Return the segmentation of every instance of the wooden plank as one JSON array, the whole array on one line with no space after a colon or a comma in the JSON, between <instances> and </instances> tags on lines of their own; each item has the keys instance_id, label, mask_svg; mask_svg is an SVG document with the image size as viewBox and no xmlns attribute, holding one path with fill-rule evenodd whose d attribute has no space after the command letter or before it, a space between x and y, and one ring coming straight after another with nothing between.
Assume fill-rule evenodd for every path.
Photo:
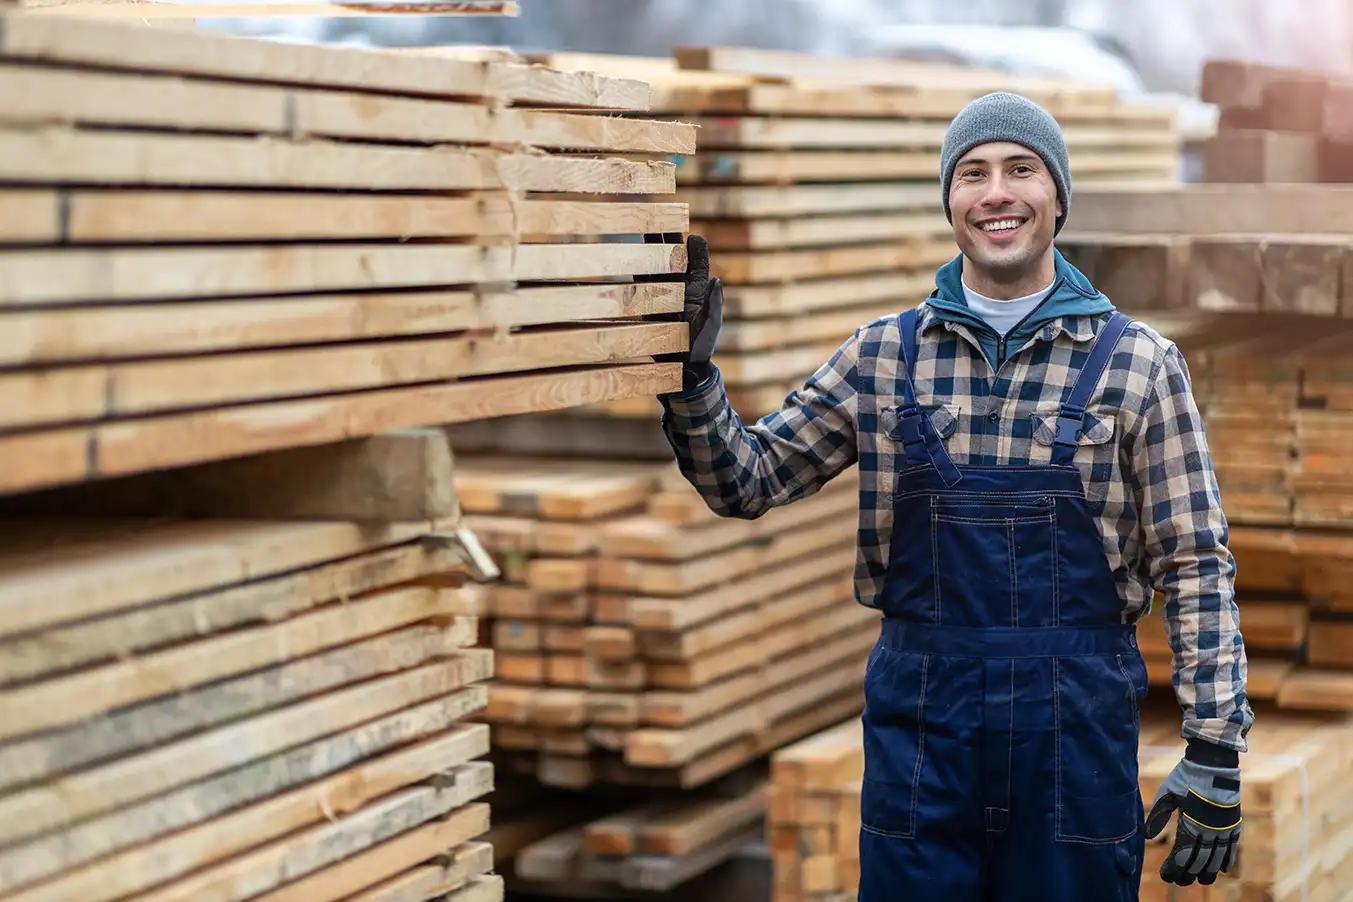
<instances>
[{"instance_id":1,"label":"wooden plank","mask_svg":"<svg viewBox=\"0 0 1353 902\"><path fill-rule=\"evenodd\" d=\"M807 78L837 84L920 87L983 92L1000 90L1076 92L1111 104L1115 94L1109 85L1094 85L1058 77L1015 76L1010 73L956 65L942 65L888 59L852 58L848 60L824 55L742 47L676 47L674 54L679 69L713 71L785 79Z\"/></svg>"},{"instance_id":2,"label":"wooden plank","mask_svg":"<svg viewBox=\"0 0 1353 902\"><path fill-rule=\"evenodd\" d=\"M690 121L698 127L700 148L731 149L831 148L836 149L897 148L905 150L938 149L942 144L947 125L945 121L885 121L858 119L722 117L716 118L692 117ZM1076 124L1063 126L1063 134L1069 151L1106 147L1167 149L1178 145L1178 138L1173 132Z\"/></svg>"},{"instance_id":3,"label":"wooden plank","mask_svg":"<svg viewBox=\"0 0 1353 902\"><path fill-rule=\"evenodd\" d=\"M114 19L175 20L205 18L265 18L288 17L321 18L361 18L408 15L441 17L496 16L519 16L519 6L516 0L378 0L374 2L297 2L290 0L278 2L190 4L173 0L23 0L19 7L35 14L69 17L82 16Z\"/></svg>"},{"instance_id":4,"label":"wooden plank","mask_svg":"<svg viewBox=\"0 0 1353 902\"><path fill-rule=\"evenodd\" d=\"M462 616L468 608L456 589L423 586L386 590L307 613L281 623L214 636L125 661L9 691L0 701L0 712L5 715L0 728L0 740L65 726L95 715L260 668L281 664L292 656L305 656L432 618ZM461 645L470 645L477 626L471 619L461 626Z\"/></svg>"},{"instance_id":5,"label":"wooden plank","mask_svg":"<svg viewBox=\"0 0 1353 902\"><path fill-rule=\"evenodd\" d=\"M607 203L526 200L514 203L504 196L463 197L352 195L266 191L215 192L191 191L0 189L0 242L43 244L240 241L443 238L523 234L558 235L632 234L689 231L685 207L679 204Z\"/></svg>"},{"instance_id":6,"label":"wooden plank","mask_svg":"<svg viewBox=\"0 0 1353 902\"><path fill-rule=\"evenodd\" d=\"M385 745L383 754L334 769L314 783L300 786L211 817L203 811L168 814L172 823L187 824L175 832L119 811L68 830L66 843L58 846L38 840L0 858L11 887L31 886L29 899L85 897L110 900L174 880L231 858L236 854L323 822L327 816L348 816L380 798L447 771L451 771L489 752L489 730L484 724L454 724L442 732L429 731L425 738L406 746ZM126 832L107 832L117 827Z\"/></svg>"},{"instance_id":7,"label":"wooden plank","mask_svg":"<svg viewBox=\"0 0 1353 902\"><path fill-rule=\"evenodd\" d=\"M254 246L198 248L138 248L0 251L0 308L84 302L177 300L191 297L264 295L269 293L438 286L487 282L582 279L685 271L685 245L616 243L612 244L538 244L509 247L362 244Z\"/></svg>"},{"instance_id":8,"label":"wooden plank","mask_svg":"<svg viewBox=\"0 0 1353 902\"><path fill-rule=\"evenodd\" d=\"M293 139L316 137L423 143L483 145L517 143L556 149L682 154L694 153L697 128L691 124L600 116L554 110L495 109L483 103L193 79L170 75L63 70L0 63L0 86L6 101L0 105L0 120L11 125L74 124L287 136Z\"/></svg>"},{"instance_id":9,"label":"wooden plank","mask_svg":"<svg viewBox=\"0 0 1353 902\"><path fill-rule=\"evenodd\" d=\"M725 251L746 251L834 244L838 245L895 239L951 235L953 229L941 214L902 214L887 215L822 216L801 218L739 221L735 220L700 221L690 224L689 231L705 236L711 245Z\"/></svg>"},{"instance_id":10,"label":"wooden plank","mask_svg":"<svg viewBox=\"0 0 1353 902\"><path fill-rule=\"evenodd\" d=\"M632 395L672 392L680 385L679 364L636 364L487 379L472 379L446 385L391 389L295 401L279 401L145 419L55 430L0 439L0 491L35 490L89 479L128 475L158 468L186 465L297 446L320 444L387 431L565 408Z\"/></svg>"},{"instance_id":11,"label":"wooden plank","mask_svg":"<svg viewBox=\"0 0 1353 902\"><path fill-rule=\"evenodd\" d=\"M425 533L456 528L456 520L385 524L362 524L339 522L286 523L259 521L67 520L1 520L0 570L7 576L0 584L0 637L11 637L114 613L129 614L152 604L191 601L204 593L222 592L209 622L229 626L303 609L320 601L432 573L444 558L416 544ZM179 614L164 613L163 622L181 621L186 605ZM193 634L167 631L158 642Z\"/></svg>"},{"instance_id":12,"label":"wooden plank","mask_svg":"<svg viewBox=\"0 0 1353 902\"><path fill-rule=\"evenodd\" d=\"M841 215L874 211L932 210L940 206L941 199L937 188L929 182L888 182L856 185L805 185L782 187L684 188L677 192L677 201L688 203L691 217L698 220L719 218L748 219L779 217L796 217L819 214Z\"/></svg>"},{"instance_id":13,"label":"wooden plank","mask_svg":"<svg viewBox=\"0 0 1353 902\"><path fill-rule=\"evenodd\" d=\"M536 155L496 155L477 149L421 148L316 140L299 143L285 139L106 131L84 131L56 127L37 129L0 129L0 180L19 183L158 185L168 186L396 190L474 190L510 187L528 191L598 194L669 194L675 192L675 167L671 162Z\"/></svg>"},{"instance_id":14,"label":"wooden plank","mask_svg":"<svg viewBox=\"0 0 1353 902\"><path fill-rule=\"evenodd\" d=\"M711 259L711 275L722 279L731 285L766 283L782 283L804 279L837 277L850 274L905 269L930 269L951 259L958 250L951 240L915 238L889 242L821 248L796 249L774 252L725 253Z\"/></svg>"},{"instance_id":15,"label":"wooden plank","mask_svg":"<svg viewBox=\"0 0 1353 902\"><path fill-rule=\"evenodd\" d=\"M182 301L171 304L0 311L0 365L7 366L176 355L400 337L561 323L577 320L629 318L680 311L683 301L681 284L646 283L642 284L594 284L519 288L511 292L447 290L322 294L276 299L232 299L220 301Z\"/></svg>"},{"instance_id":16,"label":"wooden plank","mask_svg":"<svg viewBox=\"0 0 1353 902\"><path fill-rule=\"evenodd\" d=\"M459 902L464 891L477 885L480 880L497 879L488 874L494 867L498 842L468 842L446 852L447 839L444 824L419 832L425 848L435 843L446 860L444 864L420 864L399 875L346 898L343 902L427 902L447 894ZM416 847L413 838L399 839L400 851ZM484 837L494 839L492 827ZM432 861L435 856L426 856L423 861ZM387 859L395 857L387 854L383 858Z\"/></svg>"},{"instance_id":17,"label":"wooden plank","mask_svg":"<svg viewBox=\"0 0 1353 902\"><path fill-rule=\"evenodd\" d=\"M0 499L0 513L34 515L254 518L276 520L333 520L382 522L410 522L459 517L453 481L453 455L444 430L423 429L390 433L347 442L290 449L191 467L81 485L65 490Z\"/></svg>"},{"instance_id":18,"label":"wooden plank","mask_svg":"<svg viewBox=\"0 0 1353 902\"><path fill-rule=\"evenodd\" d=\"M468 650L455 657L317 697L237 723L224 725L132 758L118 760L0 798L0 810L6 814L0 833L7 845L39 836L45 831L65 827L80 820L118 810L171 789L188 786L214 774L299 747L333 733L349 731L361 722L438 699L455 721L483 707L486 697L483 685L473 685L489 676L491 653ZM284 781L310 779L297 764L291 772L277 771L271 784L249 790L268 795L292 784ZM198 800L196 804L222 803L219 789ZM301 748L292 757L303 761L315 751ZM198 808L189 806L179 810L187 817ZM115 842L119 834L100 833ZM264 768L268 771L286 762L280 761ZM246 760L240 760L240 749L247 749Z\"/></svg>"},{"instance_id":19,"label":"wooden plank","mask_svg":"<svg viewBox=\"0 0 1353 902\"><path fill-rule=\"evenodd\" d=\"M77 16L50 20L5 10L0 35L0 58L101 68L309 86L317 86L432 97L503 97L515 101L639 111L648 108L648 87L637 80L554 71L545 67L510 64L491 64L381 49L314 44L284 44L193 30L176 32L172 40L138 25L90 21Z\"/></svg>"},{"instance_id":20,"label":"wooden plank","mask_svg":"<svg viewBox=\"0 0 1353 902\"><path fill-rule=\"evenodd\" d=\"M9 742L0 752L5 768L1 785L6 789L65 774L210 728L215 721L241 718L349 683L422 665L463 645L465 628L449 629L433 625L416 625L305 658L300 658L178 695L166 696L50 732Z\"/></svg>"},{"instance_id":21,"label":"wooden plank","mask_svg":"<svg viewBox=\"0 0 1353 902\"><path fill-rule=\"evenodd\" d=\"M689 332L686 324L629 322L596 327L542 326L499 337L480 335L311 348L141 362L112 363L0 375L0 428L27 428L119 419L186 410L443 382L487 375L623 361L679 352L689 344Z\"/></svg>"},{"instance_id":22,"label":"wooden plank","mask_svg":"<svg viewBox=\"0 0 1353 902\"><path fill-rule=\"evenodd\" d=\"M1199 235L1223 233L1254 234L1336 234L1353 232L1353 185L1325 184L1201 184L1164 189L1132 190L1077 189L1076 210L1072 223L1077 230L1096 232L1137 233L1169 233Z\"/></svg>"}]
</instances>

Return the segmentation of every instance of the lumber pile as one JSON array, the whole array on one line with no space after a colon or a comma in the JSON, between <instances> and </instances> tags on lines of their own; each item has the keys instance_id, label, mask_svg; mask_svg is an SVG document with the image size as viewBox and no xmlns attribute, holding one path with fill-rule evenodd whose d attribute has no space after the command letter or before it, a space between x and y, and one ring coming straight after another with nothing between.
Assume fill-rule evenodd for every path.
<instances>
[{"instance_id":1,"label":"lumber pile","mask_svg":"<svg viewBox=\"0 0 1353 902\"><path fill-rule=\"evenodd\" d=\"M45 15L72 16L118 20L143 20L146 24L163 22L191 24L197 18L336 18L406 16L518 16L520 11L517 0L367 0L363 2L316 2L308 0L260 0L251 3L238 0L215 3L194 3L181 0L0 0L0 6L10 3L24 10Z\"/></svg>"},{"instance_id":2,"label":"lumber pile","mask_svg":"<svg viewBox=\"0 0 1353 902\"><path fill-rule=\"evenodd\" d=\"M646 790L641 793L534 794L530 803L506 811L495 803L496 826L486 836L505 865L500 867L510 891L545 897L640 899L665 898L678 887L687 895L693 886L717 884L717 867L761 839L766 806L764 773L758 768L746 768L698 789L654 794Z\"/></svg>"},{"instance_id":3,"label":"lumber pile","mask_svg":"<svg viewBox=\"0 0 1353 902\"><path fill-rule=\"evenodd\" d=\"M1241 756L1245 820L1242 852L1237 870L1210 887L1170 888L1156 876L1169 845L1148 843L1141 902L1247 902L1252 899L1292 902L1349 902L1353 899L1353 759L1348 754L1348 744L1353 738L1353 722L1346 716L1321 716L1262 711L1250 735L1250 751ZM1177 720L1163 714L1159 719L1142 721L1140 789L1148 806L1162 782L1184 753Z\"/></svg>"},{"instance_id":4,"label":"lumber pile","mask_svg":"<svg viewBox=\"0 0 1353 902\"><path fill-rule=\"evenodd\" d=\"M1353 897L1353 765L1346 748L1353 735L1353 722L1345 717L1264 712L1251 733L1251 750L1241 758L1246 823L1239 869L1210 887L1171 887L1157 876L1175 824L1147 846L1141 889L1142 902L1245 902L1262 899L1277 902L1349 902ZM772 757L767 831L774 867L774 902L844 902L855 897L859 879L858 849L861 783L864 767L860 721L855 717L780 750ZM1147 806L1184 751L1176 707L1165 703L1144 709L1139 757L1141 793Z\"/></svg>"},{"instance_id":5,"label":"lumber pile","mask_svg":"<svg viewBox=\"0 0 1353 902\"><path fill-rule=\"evenodd\" d=\"M1255 184L1196 184L1167 189L1079 190L1067 225L1056 246L1124 311L1159 319L1172 338L1195 336L1214 345L1269 336L1275 326L1287 334L1272 346L1281 352L1312 339L1347 335L1353 310L1353 218L1349 213L1353 192L1346 186Z\"/></svg>"},{"instance_id":6,"label":"lumber pile","mask_svg":"<svg viewBox=\"0 0 1353 902\"><path fill-rule=\"evenodd\" d=\"M854 532L857 498L852 478L842 477L817 494L752 521L718 519L669 464L608 460L473 458L461 455L455 482L468 525L493 556L504 578L484 590L496 666L486 717L493 725L493 745L549 786L616 785L687 788L705 785L834 720L859 710L865 657L877 634L877 614L853 602Z\"/></svg>"},{"instance_id":7,"label":"lumber pile","mask_svg":"<svg viewBox=\"0 0 1353 902\"><path fill-rule=\"evenodd\" d=\"M1199 354L1191 360L1195 389L1204 417L1231 532L1231 548L1237 563L1236 586L1242 629L1249 654L1251 695L1283 708L1353 710L1353 599L1348 588L1353 566L1353 488L1347 439L1353 411L1345 386L1353 375L1353 357L1293 357L1267 358L1235 351ZM1157 612L1141 628L1141 647L1154 683L1169 685L1171 653Z\"/></svg>"},{"instance_id":8,"label":"lumber pile","mask_svg":"<svg viewBox=\"0 0 1353 902\"><path fill-rule=\"evenodd\" d=\"M493 653L478 648L480 602L470 582L495 573L461 523L451 486L453 461L444 432L425 429L133 477L134 483L89 483L46 495L5 497L0 529L0 893L14 901L114 900L424 900L450 893L460 902L491 902L502 897L489 846L480 839L489 827L489 728L471 718L485 707Z\"/></svg>"},{"instance_id":9,"label":"lumber pile","mask_svg":"<svg viewBox=\"0 0 1353 902\"><path fill-rule=\"evenodd\" d=\"M690 204L691 230L709 239L713 271L725 284L724 324L716 357L736 410L750 420L776 409L787 393L802 384L860 324L919 303L932 290L934 270L957 254L938 191L939 149L948 122L968 100L992 89L1025 90L1063 119L1078 184L1175 184L1182 145L1167 111L1127 106L1103 89L1033 78L888 60L840 60L796 54L716 47L678 49L670 59L578 54L550 54L530 57L553 67L641 78L654 86L651 114L698 125L697 152L678 159L678 200ZM608 415L653 418L657 405L637 399L591 406Z\"/></svg>"},{"instance_id":10,"label":"lumber pile","mask_svg":"<svg viewBox=\"0 0 1353 902\"><path fill-rule=\"evenodd\" d=\"M505 891L487 835L496 781L486 711L495 655L483 640L484 585L500 573L462 520L447 424L661 391L679 382L678 368L652 358L684 347L685 326L646 319L680 309L681 288L661 281L685 268L682 246L645 243L643 235L685 231L686 207L648 199L674 190L675 166L622 156L690 152L693 127L609 114L646 108L646 84L528 67L508 57L340 49L56 17L0 9L0 466L0 894L8 902L170 900L201 902L500 902Z\"/></svg>"},{"instance_id":11,"label":"lumber pile","mask_svg":"<svg viewBox=\"0 0 1353 902\"><path fill-rule=\"evenodd\" d=\"M683 245L643 243L642 234L685 231L686 206L646 200L675 190L673 164L619 158L618 153L686 154L694 149L694 126L608 114L647 106L646 84L430 52L409 53L302 45L9 12L0 17L0 209L0 491L15 491L412 428L652 394L679 385L678 367L652 358L685 347L685 326L643 318L680 309L680 287L659 280L685 269Z\"/></svg>"},{"instance_id":12,"label":"lumber pile","mask_svg":"<svg viewBox=\"0 0 1353 902\"><path fill-rule=\"evenodd\" d=\"M1353 181L1353 79L1343 75L1302 68L1274 66L1238 60L1218 59L1206 62L1202 76L1202 99L1219 107L1218 131L1205 145L1203 176L1207 182L1236 183L1328 183Z\"/></svg>"}]
</instances>

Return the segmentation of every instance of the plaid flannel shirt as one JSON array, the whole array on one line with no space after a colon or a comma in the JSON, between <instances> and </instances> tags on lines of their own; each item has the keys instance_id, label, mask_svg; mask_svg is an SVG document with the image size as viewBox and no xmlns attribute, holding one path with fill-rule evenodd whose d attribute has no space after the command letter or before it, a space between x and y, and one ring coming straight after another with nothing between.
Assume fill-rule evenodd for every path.
<instances>
[{"instance_id":1,"label":"plaid flannel shirt","mask_svg":"<svg viewBox=\"0 0 1353 902\"><path fill-rule=\"evenodd\" d=\"M1227 546L1228 529L1187 367L1178 348L1142 323L1130 324L1090 402L1075 462L1082 471L1089 502L1098 515L1105 552L1119 589L1125 622L1135 622L1150 611L1155 592L1162 594L1168 639L1174 652L1174 689L1184 713L1183 734L1244 752L1253 715L1245 696L1246 660L1233 593L1235 565ZM853 463L860 466L856 599L874 608L886 575L893 512L890 499L902 456L901 440L891 435L905 377L896 315L861 326L779 410L746 427L729 405L719 371L695 389L662 396L664 430L683 473L713 511L727 517L756 518L779 505L811 495ZM915 392L957 465L1049 463L1058 407L1106 316L1068 316L1049 322L994 374L974 335L963 324L941 321L928 306L921 312Z\"/></svg>"}]
</instances>

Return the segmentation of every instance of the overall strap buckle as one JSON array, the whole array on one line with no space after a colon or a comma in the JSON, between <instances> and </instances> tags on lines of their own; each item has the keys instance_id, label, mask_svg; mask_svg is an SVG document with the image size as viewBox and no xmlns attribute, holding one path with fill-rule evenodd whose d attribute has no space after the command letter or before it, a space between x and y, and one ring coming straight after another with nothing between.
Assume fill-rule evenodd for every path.
<instances>
[{"instance_id":1,"label":"overall strap buckle","mask_svg":"<svg viewBox=\"0 0 1353 902\"><path fill-rule=\"evenodd\" d=\"M1068 465L1072 462L1083 429L1085 413L1092 393L1107 368L1117 344L1126 328L1133 321L1125 314L1115 310L1097 337L1067 398L1060 406L1053 443L1052 460L1053 465Z\"/></svg>"},{"instance_id":2,"label":"overall strap buckle","mask_svg":"<svg viewBox=\"0 0 1353 902\"><path fill-rule=\"evenodd\" d=\"M905 375L900 423L903 433L904 458L910 463L918 464L928 462L937 470L947 487L953 488L962 478L962 474L952 461L942 440L920 408L914 392L914 376L917 353L916 335L918 326L919 308L911 308L899 316L899 326ZM924 458L919 452L922 445L926 451Z\"/></svg>"}]
</instances>

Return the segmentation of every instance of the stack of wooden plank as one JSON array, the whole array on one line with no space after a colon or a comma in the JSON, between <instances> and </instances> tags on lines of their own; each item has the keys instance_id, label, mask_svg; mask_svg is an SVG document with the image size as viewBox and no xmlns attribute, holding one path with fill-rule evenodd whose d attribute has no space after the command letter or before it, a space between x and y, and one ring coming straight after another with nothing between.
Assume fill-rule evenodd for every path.
<instances>
[{"instance_id":1,"label":"stack of wooden plank","mask_svg":"<svg viewBox=\"0 0 1353 902\"><path fill-rule=\"evenodd\" d=\"M1246 902L1252 898L1279 902L1350 902L1353 898L1353 759L1347 754L1348 743L1353 740L1353 722L1346 716L1308 715L1263 711L1250 736L1250 750L1241 757L1245 820L1242 850L1237 870L1210 887L1195 886L1181 891L1162 883L1157 877L1174 824L1156 843L1148 844L1142 887L1142 902ZM1141 790L1147 805L1184 752L1177 716L1162 713L1159 717L1144 719L1141 740Z\"/></svg>"},{"instance_id":2,"label":"stack of wooden plank","mask_svg":"<svg viewBox=\"0 0 1353 902\"><path fill-rule=\"evenodd\" d=\"M720 888L719 898L732 898L720 877L719 866L758 841L763 831L766 782L763 768L746 768L698 789L654 795L650 793L522 794L514 807L494 805L495 826L485 838L492 842L509 890L544 898L573 897L629 899L672 898L671 892L679 888L684 899L702 885Z\"/></svg>"},{"instance_id":3,"label":"stack of wooden plank","mask_svg":"<svg viewBox=\"0 0 1353 902\"><path fill-rule=\"evenodd\" d=\"M1147 847L1141 889L1142 902L1245 902L1262 899L1283 902L1350 902L1353 898L1353 765L1346 748L1353 736L1353 722L1345 717L1264 712L1251 734L1250 751L1241 757L1246 823L1239 869L1210 886L1174 887L1161 882L1159 872L1175 823ZM776 752L772 759L768 828L774 871L774 902L847 902L855 897L859 879L860 798L864 764L860 721L854 718ZM1147 806L1183 753L1177 709L1165 703L1144 709L1139 759L1141 791Z\"/></svg>"},{"instance_id":4,"label":"stack of wooden plank","mask_svg":"<svg viewBox=\"0 0 1353 902\"><path fill-rule=\"evenodd\" d=\"M1208 141L1204 155L1204 179L1209 182L1244 183L1325 183L1353 181L1353 79L1345 75L1302 68L1275 66L1247 61L1217 59L1206 62L1202 77L1202 99L1219 107L1218 132Z\"/></svg>"},{"instance_id":5,"label":"stack of wooden plank","mask_svg":"<svg viewBox=\"0 0 1353 902\"><path fill-rule=\"evenodd\" d=\"M855 480L843 476L821 492L753 521L719 519L669 465L612 460L476 459L460 456L455 484L471 528L494 556L504 581L485 588L497 667L487 717L494 725L494 747L511 752L546 785L584 787L596 784L689 787L704 785L811 731L860 709L864 661L877 633L877 614L853 602L854 528L857 501Z\"/></svg>"},{"instance_id":6,"label":"stack of wooden plank","mask_svg":"<svg viewBox=\"0 0 1353 902\"><path fill-rule=\"evenodd\" d=\"M479 602L469 583L479 559L472 536L464 532L451 489L452 457L444 432L428 430L304 448L42 494L5 497L0 529L0 891L11 900L270 900L427 899L451 892L461 902L501 899L490 848L480 839L489 827L489 729L470 718L485 707L493 653L477 648Z\"/></svg>"},{"instance_id":7,"label":"stack of wooden plank","mask_svg":"<svg viewBox=\"0 0 1353 902\"><path fill-rule=\"evenodd\" d=\"M1353 357L1271 357L1236 351L1194 355L1190 363L1231 530L1231 547L1237 562L1236 587L1243 631L1249 653L1251 695L1286 708L1353 710L1353 600L1347 588L1353 569L1353 542L1347 440L1352 414L1344 385L1353 373ZM1169 685L1171 653L1158 612L1142 625L1142 650L1154 683Z\"/></svg>"},{"instance_id":8,"label":"stack of wooden plank","mask_svg":"<svg viewBox=\"0 0 1353 902\"><path fill-rule=\"evenodd\" d=\"M1181 145L1169 111L1120 104L1111 91L1043 79L886 60L849 60L731 48L679 48L671 59L555 53L532 58L555 67L642 78L654 85L653 114L699 125L698 152L679 159L679 199L690 204L693 230L710 241L713 271L725 284L724 324L716 357L737 411L750 420L774 409L862 323L918 304L932 289L934 270L957 253L938 190L939 148L949 120L969 99L993 89L1023 90L1048 106L1064 122L1078 186L1116 183L1175 184ZM598 406L613 415L652 418L656 404L638 399Z\"/></svg>"},{"instance_id":9,"label":"stack of wooden plank","mask_svg":"<svg viewBox=\"0 0 1353 902\"><path fill-rule=\"evenodd\" d=\"M1168 189L1078 191L1065 231L1058 237L1057 247L1126 312L1160 317L1173 337L1195 333L1214 344L1264 336L1277 324L1289 339L1333 336L1330 327L1346 333L1350 324L1330 321L1353 317L1353 280L1346 273L1353 271L1353 217L1348 213L1353 194L1347 186L1255 184L1200 184ZM1183 333L1184 325L1205 316L1203 325ZM1218 319L1227 320L1219 333Z\"/></svg>"},{"instance_id":10,"label":"stack of wooden plank","mask_svg":"<svg viewBox=\"0 0 1353 902\"><path fill-rule=\"evenodd\" d=\"M684 246L642 243L644 233L685 231L688 213L682 204L645 202L644 196L674 191L673 164L620 159L615 154L693 151L694 126L596 113L647 106L645 84L444 55L302 45L6 12L0 25L0 209L0 490L14 490L406 428L643 395L678 385L677 366L651 360L686 345L684 326L641 317L680 309L680 285L635 281L684 270Z\"/></svg>"},{"instance_id":11,"label":"stack of wooden plank","mask_svg":"<svg viewBox=\"0 0 1353 902\"><path fill-rule=\"evenodd\" d=\"M674 165L622 159L615 154L689 152L693 128L608 114L647 106L646 84L550 71L505 60L311 46L33 15L0 10L0 381L0 893L6 900L404 902L494 902L504 896L487 836L494 777L485 711L494 655L481 644L482 586L499 573L461 521L446 423L655 392L678 382L677 368L651 358L684 347L685 327L642 318L679 309L681 288L651 280L685 268L682 247L643 243L644 233L685 231L686 208L645 199L674 190Z\"/></svg>"}]
</instances>

